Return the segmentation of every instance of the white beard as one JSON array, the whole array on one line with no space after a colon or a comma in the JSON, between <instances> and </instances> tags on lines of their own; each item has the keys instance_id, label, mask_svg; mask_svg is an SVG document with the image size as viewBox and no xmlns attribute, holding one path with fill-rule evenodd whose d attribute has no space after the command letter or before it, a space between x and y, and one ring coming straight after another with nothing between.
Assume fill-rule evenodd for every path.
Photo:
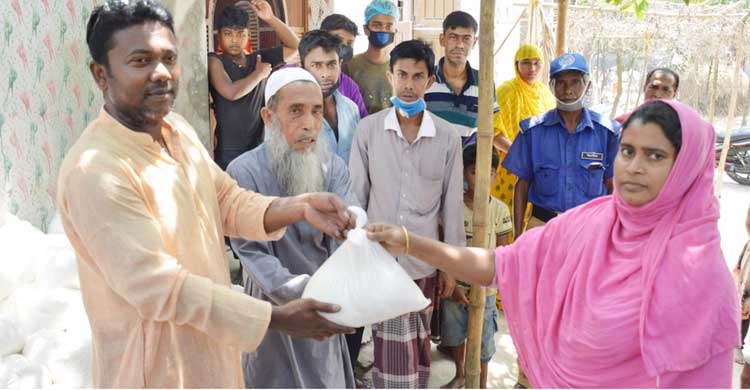
<instances>
[{"instance_id":1,"label":"white beard","mask_svg":"<svg viewBox=\"0 0 750 390\"><path fill-rule=\"evenodd\" d=\"M315 147L304 151L298 151L289 146L278 121L274 119L270 126L265 127L269 134L267 145L271 161L271 166L282 192L287 196L293 196L313 192L321 192L325 190L322 162L327 160L328 152L325 143L319 140L314 143Z\"/></svg>"}]
</instances>

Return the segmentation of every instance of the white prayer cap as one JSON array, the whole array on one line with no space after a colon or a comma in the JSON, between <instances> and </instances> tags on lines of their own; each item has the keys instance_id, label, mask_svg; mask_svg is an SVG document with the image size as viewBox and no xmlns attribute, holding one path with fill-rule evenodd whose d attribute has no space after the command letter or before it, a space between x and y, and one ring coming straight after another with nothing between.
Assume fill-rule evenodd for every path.
<instances>
[{"instance_id":1,"label":"white prayer cap","mask_svg":"<svg viewBox=\"0 0 750 390\"><path fill-rule=\"evenodd\" d=\"M317 81L311 73L299 67L290 67L286 68L283 68L271 74L268 79L265 89L265 103L267 104L270 99L281 89L292 82L306 80L313 82L317 85Z\"/></svg>"}]
</instances>

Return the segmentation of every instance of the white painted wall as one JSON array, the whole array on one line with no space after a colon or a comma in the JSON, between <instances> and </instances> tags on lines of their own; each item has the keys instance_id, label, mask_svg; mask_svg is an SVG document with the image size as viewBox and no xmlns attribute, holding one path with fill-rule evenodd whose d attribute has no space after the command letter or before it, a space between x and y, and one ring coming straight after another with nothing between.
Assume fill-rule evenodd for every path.
<instances>
[{"instance_id":1,"label":"white painted wall","mask_svg":"<svg viewBox=\"0 0 750 390\"><path fill-rule=\"evenodd\" d=\"M497 85L515 76L513 65L513 60L516 51L521 42L520 29L517 25L500 51L495 57L494 66L494 74L495 84ZM519 7L514 7L510 1L497 0L495 14L495 47L492 52L496 50L513 26L523 9ZM461 9L475 17L480 23L480 10L481 2L477 0L462 0L461 5ZM479 47L478 43L476 47L472 52L469 60L473 67L479 68Z\"/></svg>"}]
</instances>

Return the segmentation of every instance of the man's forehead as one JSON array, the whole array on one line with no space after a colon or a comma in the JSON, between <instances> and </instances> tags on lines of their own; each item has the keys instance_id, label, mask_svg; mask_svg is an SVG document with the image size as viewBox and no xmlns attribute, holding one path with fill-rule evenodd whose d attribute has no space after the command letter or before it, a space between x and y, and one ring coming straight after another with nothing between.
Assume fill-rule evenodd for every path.
<instances>
[{"instance_id":1,"label":"man's forehead","mask_svg":"<svg viewBox=\"0 0 750 390\"><path fill-rule=\"evenodd\" d=\"M335 50L327 51L322 47L317 47L310 50L306 56L306 59L309 59L311 61L317 62L334 60L338 60L338 54Z\"/></svg>"},{"instance_id":2,"label":"man's forehead","mask_svg":"<svg viewBox=\"0 0 750 390\"><path fill-rule=\"evenodd\" d=\"M231 32L241 33L245 32L249 32L249 30L247 27L233 26L226 26L221 28L220 27L220 32L228 31Z\"/></svg>"},{"instance_id":3,"label":"man's forehead","mask_svg":"<svg viewBox=\"0 0 750 390\"><path fill-rule=\"evenodd\" d=\"M557 79L564 79L568 80L577 79L582 79L584 78L584 74L580 72L572 70L567 70L569 71L564 71L554 76Z\"/></svg>"},{"instance_id":4,"label":"man's forehead","mask_svg":"<svg viewBox=\"0 0 750 390\"><path fill-rule=\"evenodd\" d=\"M370 22L374 22L389 23L394 23L396 18L390 15L382 14L375 14L370 20Z\"/></svg>"},{"instance_id":5,"label":"man's forehead","mask_svg":"<svg viewBox=\"0 0 750 390\"><path fill-rule=\"evenodd\" d=\"M331 34L336 36L340 38L341 39L350 39L354 38L354 34L351 33L351 32L344 29L337 29L329 31Z\"/></svg>"},{"instance_id":6,"label":"man's forehead","mask_svg":"<svg viewBox=\"0 0 750 390\"><path fill-rule=\"evenodd\" d=\"M400 71L408 73L427 73L428 71L427 66L424 60L418 60L411 58L402 58L397 60L394 64L394 71Z\"/></svg>"},{"instance_id":7,"label":"man's forehead","mask_svg":"<svg viewBox=\"0 0 750 390\"><path fill-rule=\"evenodd\" d=\"M653 83L663 83L674 84L676 81L673 75L670 74L666 72L658 71L653 74L651 81Z\"/></svg>"},{"instance_id":8,"label":"man's forehead","mask_svg":"<svg viewBox=\"0 0 750 390\"><path fill-rule=\"evenodd\" d=\"M453 26L448 28L446 32L448 33L452 33L458 35L474 35L475 33L472 29L468 27L458 26Z\"/></svg>"},{"instance_id":9,"label":"man's forehead","mask_svg":"<svg viewBox=\"0 0 750 390\"><path fill-rule=\"evenodd\" d=\"M112 50L124 51L129 53L136 51L171 50L176 51L176 38L169 28L158 22L147 22L141 24L133 25L115 32L112 37Z\"/></svg>"},{"instance_id":10,"label":"man's forehead","mask_svg":"<svg viewBox=\"0 0 750 390\"><path fill-rule=\"evenodd\" d=\"M279 105L287 106L296 105L322 105L322 93L318 84L307 80L300 81L295 81L286 85L277 91L275 95Z\"/></svg>"}]
</instances>

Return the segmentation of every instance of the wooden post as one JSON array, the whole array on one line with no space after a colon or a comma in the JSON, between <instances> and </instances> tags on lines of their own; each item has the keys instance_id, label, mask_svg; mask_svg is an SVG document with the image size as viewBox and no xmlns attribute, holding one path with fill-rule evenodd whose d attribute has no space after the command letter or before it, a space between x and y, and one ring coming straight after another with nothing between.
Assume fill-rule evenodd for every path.
<instances>
[{"instance_id":1,"label":"wooden post","mask_svg":"<svg viewBox=\"0 0 750 390\"><path fill-rule=\"evenodd\" d=\"M566 38L567 20L568 0L558 0L558 16L557 23L556 56L562 55L566 50Z\"/></svg>"},{"instance_id":2,"label":"wooden post","mask_svg":"<svg viewBox=\"0 0 750 390\"><path fill-rule=\"evenodd\" d=\"M495 0L482 0L480 27L481 32L480 39L479 96L476 171L476 181L474 197L473 232L472 245L476 247L486 247L489 243L487 239L489 210L491 157L494 133L493 122L493 107L494 85L493 81L494 69L494 24ZM466 376L466 388L479 388L481 367L480 360L481 345L485 298L485 288L480 285L472 285L470 293L470 300L465 364Z\"/></svg>"},{"instance_id":3,"label":"wooden post","mask_svg":"<svg viewBox=\"0 0 750 390\"><path fill-rule=\"evenodd\" d=\"M718 75L718 69L720 61L720 57L717 52L713 61L713 73L711 77L711 92L710 96L709 117L709 123L713 124L715 117L715 106L717 97L717 93Z\"/></svg>"},{"instance_id":4,"label":"wooden post","mask_svg":"<svg viewBox=\"0 0 750 390\"><path fill-rule=\"evenodd\" d=\"M738 96L738 92L740 81L740 75L742 55L743 43L745 32L745 24L750 14L750 12L744 16L740 22L739 28L736 39L736 49L734 75L731 92L730 102L727 123L727 129L725 135L723 147L718 167L718 173L716 177L715 190L717 198L721 196L722 178L724 172L726 159L729 148L732 128L734 126L735 114Z\"/></svg>"}]
</instances>

